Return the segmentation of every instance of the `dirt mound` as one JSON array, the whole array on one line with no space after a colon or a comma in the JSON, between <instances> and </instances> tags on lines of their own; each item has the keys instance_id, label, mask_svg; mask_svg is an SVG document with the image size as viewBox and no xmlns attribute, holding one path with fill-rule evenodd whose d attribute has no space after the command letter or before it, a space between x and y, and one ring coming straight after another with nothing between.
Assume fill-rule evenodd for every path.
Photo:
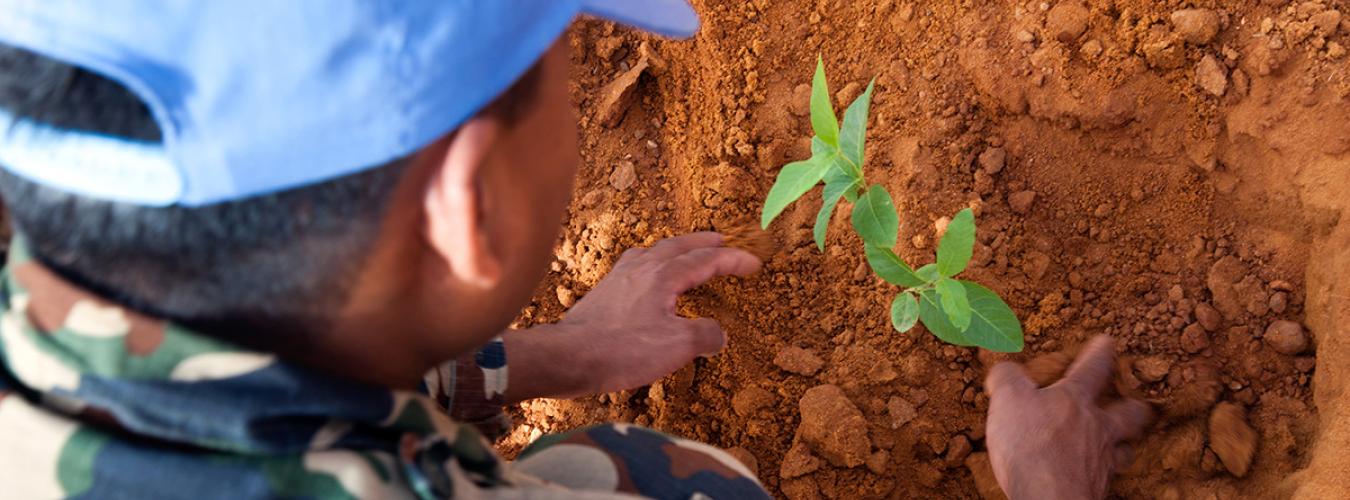
<instances>
[{"instance_id":1,"label":"dirt mound","mask_svg":"<svg viewBox=\"0 0 1350 500\"><path fill-rule=\"evenodd\" d=\"M1350 440L1350 406L1344 402L1349 364L1350 225L1341 222L1350 189L1350 63L1346 1L1147 2L1142 0L1025 3L802 0L729 2L694 1L705 27L693 42L666 42L598 23L584 23L573 32L573 96L582 113L585 170L553 271L519 324L553 321L568 302L595 284L624 248L692 230L733 228L757 219L760 204L781 164L810 155L805 100L813 58L822 53L840 108L877 77L867 148L868 177L890 189L902 217L900 255L921 265L931 259L936 222L967 206L976 210L979 233L969 276L1005 296L1025 325L1028 347L1018 360L1067 351L1098 332L1116 336L1123 356L1117 390L1153 401L1162 417L1112 491L1128 498L1277 497L1299 492L1313 498L1345 496L1344 447ZM837 211L825 253L814 248L810 229L821 198L812 193L786 211L773 227L779 251L761 274L702 287L681 304L685 312L718 318L730 334L729 348L645 389L575 401L535 401L520 407L520 428L499 445L509 453L532 436L601 420L629 420L749 453L771 490L789 498L973 497L990 492L983 430L987 399L980 384L991 357L939 342L921 328L901 336L890 329L884 309L894 289L870 276L844 210ZM864 419L869 450L851 444L845 460L826 460L796 436L808 389L832 383ZM1229 442L1209 435L1212 412L1239 417L1257 440L1244 476L1233 476ZM1049 380L1065 358L1053 355L1042 360Z\"/></svg>"}]
</instances>

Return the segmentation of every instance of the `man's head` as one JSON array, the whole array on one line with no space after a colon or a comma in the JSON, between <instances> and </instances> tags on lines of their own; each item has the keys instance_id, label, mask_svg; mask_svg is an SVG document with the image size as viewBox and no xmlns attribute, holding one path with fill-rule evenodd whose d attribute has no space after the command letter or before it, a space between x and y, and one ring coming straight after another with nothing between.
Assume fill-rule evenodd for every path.
<instances>
[{"instance_id":1,"label":"man's head","mask_svg":"<svg viewBox=\"0 0 1350 500\"><path fill-rule=\"evenodd\" d=\"M307 0L277 3L195 2L168 6L149 0L114 2L93 11L78 1L5 4L0 21L0 43L11 47L0 52L0 163L0 191L37 258L80 284L144 311L177 320L230 340L384 384L412 384L425 368L480 344L505 327L523 305L545 269L571 190L577 162L576 124L567 96L568 47L557 38L578 13L589 13L676 37L694 34L698 20L684 0L506 0L490 2Z\"/></svg>"},{"instance_id":2,"label":"man's head","mask_svg":"<svg viewBox=\"0 0 1350 500\"><path fill-rule=\"evenodd\" d=\"M310 342L293 336L364 329L385 342L416 345L423 354L444 356L471 346L509 321L541 275L567 203L576 166L575 123L566 95L567 50L561 42L503 94L454 132L408 156L350 175L290 190L197 207L153 207L96 199L53 188L0 170L0 191L17 230L26 237L35 256L68 278L138 309L203 327L233 341L270 348ZM144 103L123 86L93 72L13 47L0 47L0 111L55 126L149 142L160 141L160 132Z\"/></svg>"}]
</instances>

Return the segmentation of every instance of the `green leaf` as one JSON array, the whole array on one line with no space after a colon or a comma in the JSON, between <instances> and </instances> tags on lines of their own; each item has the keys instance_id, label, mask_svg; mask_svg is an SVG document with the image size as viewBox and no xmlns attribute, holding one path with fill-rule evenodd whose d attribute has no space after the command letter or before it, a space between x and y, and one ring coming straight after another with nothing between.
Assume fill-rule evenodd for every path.
<instances>
[{"instance_id":1,"label":"green leaf","mask_svg":"<svg viewBox=\"0 0 1350 500\"><path fill-rule=\"evenodd\" d=\"M851 178L846 177L832 176L838 169L832 167L826 175L826 184L823 190L823 202L822 207L816 218L813 234L818 247L822 252L825 247L826 237L829 224L836 206L842 197L857 185Z\"/></svg>"},{"instance_id":2,"label":"green leaf","mask_svg":"<svg viewBox=\"0 0 1350 500\"><path fill-rule=\"evenodd\" d=\"M861 176L865 149L865 138L870 102L875 82L875 78L868 86L864 93L856 98L854 102L847 108L844 116L842 129L840 133L840 150L844 157L849 160L850 166L858 171L858 175Z\"/></svg>"},{"instance_id":3,"label":"green leaf","mask_svg":"<svg viewBox=\"0 0 1350 500\"><path fill-rule=\"evenodd\" d=\"M882 185L873 185L864 195L859 198L852 211L852 222L856 231L866 244L887 248L894 247L896 243L899 223L897 214L891 197Z\"/></svg>"},{"instance_id":4,"label":"green leaf","mask_svg":"<svg viewBox=\"0 0 1350 500\"><path fill-rule=\"evenodd\" d=\"M933 288L921 291L919 299L920 304L920 319L927 329L940 339L950 344L961 346L971 346L976 344L967 338L966 334L952 324L939 304L938 294Z\"/></svg>"},{"instance_id":5,"label":"green leaf","mask_svg":"<svg viewBox=\"0 0 1350 500\"><path fill-rule=\"evenodd\" d=\"M826 143L837 147L839 138L839 124L831 103L829 91L822 58L818 56L817 67L813 79L810 106L810 116L813 130L816 135Z\"/></svg>"},{"instance_id":6,"label":"green leaf","mask_svg":"<svg viewBox=\"0 0 1350 500\"><path fill-rule=\"evenodd\" d=\"M921 267L915 272L916 276L924 281L924 283L933 283L939 280L941 277L937 270L936 264L928 264Z\"/></svg>"},{"instance_id":7,"label":"green leaf","mask_svg":"<svg viewBox=\"0 0 1350 500\"><path fill-rule=\"evenodd\" d=\"M773 187L768 194L764 203L761 221L762 228L767 229L768 225L791 203L799 198L821 181L830 164L813 157L812 159L790 163L782 168Z\"/></svg>"},{"instance_id":8,"label":"green leaf","mask_svg":"<svg viewBox=\"0 0 1350 500\"><path fill-rule=\"evenodd\" d=\"M908 292L902 292L896 296L891 305L890 314L893 327L898 331L902 333L907 332L913 327L919 318L919 304L913 294Z\"/></svg>"},{"instance_id":9,"label":"green leaf","mask_svg":"<svg viewBox=\"0 0 1350 500\"><path fill-rule=\"evenodd\" d=\"M865 245L866 257L870 266L875 273L889 283L900 286L909 287L917 287L928 283L921 278L901 259L888 248Z\"/></svg>"},{"instance_id":10,"label":"green leaf","mask_svg":"<svg viewBox=\"0 0 1350 500\"><path fill-rule=\"evenodd\" d=\"M968 301L965 288L958 281L946 278L942 278L936 283L935 288L940 299L940 305L953 326L963 332L967 331L971 323L971 307Z\"/></svg>"},{"instance_id":11,"label":"green leaf","mask_svg":"<svg viewBox=\"0 0 1350 500\"><path fill-rule=\"evenodd\" d=\"M954 276L965 270L972 256L976 232L972 210L968 208L958 212L948 225L946 231L937 248L937 267L940 274L945 277Z\"/></svg>"},{"instance_id":12,"label":"green leaf","mask_svg":"<svg viewBox=\"0 0 1350 500\"><path fill-rule=\"evenodd\" d=\"M925 290L920 296L920 319L926 327L943 341L962 346L976 345L992 351L1001 352L1020 352L1024 346L1023 332L1020 324L1012 310L996 294L980 285L971 282L957 280L965 289L971 309L971 324L964 333L953 326L940 306L936 290Z\"/></svg>"},{"instance_id":13,"label":"green leaf","mask_svg":"<svg viewBox=\"0 0 1350 500\"><path fill-rule=\"evenodd\" d=\"M1023 332L1019 320L1009 306L994 292L976 283L965 281L960 281L964 288L972 311L971 326L965 333L968 338L984 348L999 352L1020 352L1024 346Z\"/></svg>"}]
</instances>

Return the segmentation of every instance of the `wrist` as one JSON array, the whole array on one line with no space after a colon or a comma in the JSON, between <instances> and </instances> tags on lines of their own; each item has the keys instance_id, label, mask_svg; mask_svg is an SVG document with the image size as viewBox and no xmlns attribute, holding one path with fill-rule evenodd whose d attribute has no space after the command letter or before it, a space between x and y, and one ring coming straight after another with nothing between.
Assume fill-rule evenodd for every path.
<instances>
[{"instance_id":1,"label":"wrist","mask_svg":"<svg viewBox=\"0 0 1350 500\"><path fill-rule=\"evenodd\" d=\"M588 357L590 350L576 341L576 328L572 325L560 323L537 326L523 330L512 330L502 335L510 365L509 382L506 399L509 404L542 397L553 398L565 398L581 396L594 392L595 383L591 371L595 365Z\"/></svg>"}]
</instances>

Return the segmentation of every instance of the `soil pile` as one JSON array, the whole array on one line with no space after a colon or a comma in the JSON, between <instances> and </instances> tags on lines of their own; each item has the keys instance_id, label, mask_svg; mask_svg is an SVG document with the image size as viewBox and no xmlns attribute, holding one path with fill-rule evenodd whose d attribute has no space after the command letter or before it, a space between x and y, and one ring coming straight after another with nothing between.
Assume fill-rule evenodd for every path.
<instances>
[{"instance_id":1,"label":"soil pile","mask_svg":"<svg viewBox=\"0 0 1350 500\"><path fill-rule=\"evenodd\" d=\"M1277 497L1300 493L1313 498L1342 496L1346 487L1344 447L1350 440L1350 406L1343 401L1349 363L1350 225L1342 222L1350 186L1350 65L1350 4L1340 0L967 2L695 1L705 26L693 42L665 42L600 23L584 23L573 32L573 98L581 111L584 172L552 273L518 324L549 322L598 281L625 248L693 230L736 228L758 220L758 209L781 164L809 156L807 98L814 57L823 54L839 109L877 77L867 145L868 178L893 192L902 219L900 255L916 265L930 262L940 220L970 206L980 226L970 276L1004 295L1025 324L1028 349L1011 359L1033 360L1038 379L1054 380L1077 345L1096 333L1114 335L1122 352L1116 390L1150 400L1161 416L1112 490L1130 498ZM997 497L984 448L984 373L997 357L941 343L921 328L901 336L890 329L885 310L894 289L870 275L844 209L837 211L825 253L814 248L810 229L821 199L812 193L788 209L773 227L779 250L760 275L717 282L694 292L681 306L688 313L718 318L731 336L726 353L696 363L647 388L574 401L533 401L519 407L519 428L499 445L512 452L533 436L606 420L631 421L750 454L770 490L787 498ZM821 415L848 425L820 430Z\"/></svg>"}]
</instances>

